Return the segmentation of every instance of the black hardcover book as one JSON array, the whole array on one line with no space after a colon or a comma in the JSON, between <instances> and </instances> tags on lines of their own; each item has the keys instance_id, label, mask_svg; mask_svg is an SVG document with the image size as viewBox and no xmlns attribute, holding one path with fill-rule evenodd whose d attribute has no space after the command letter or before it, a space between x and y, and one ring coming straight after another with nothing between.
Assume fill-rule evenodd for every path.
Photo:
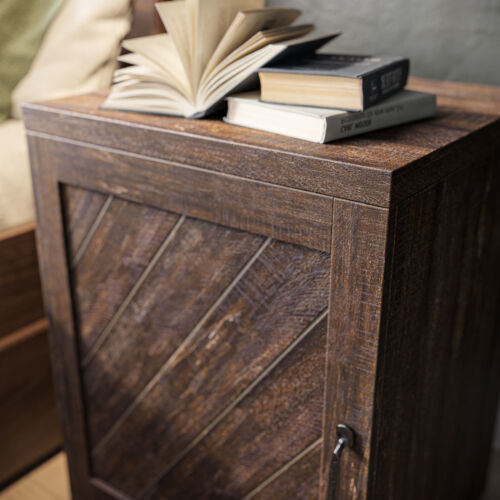
<instances>
[{"instance_id":1,"label":"black hardcover book","mask_svg":"<svg viewBox=\"0 0 500 500\"><path fill-rule=\"evenodd\" d=\"M261 97L263 101L329 107L353 110L362 110L379 102L402 89L406 84L409 71L409 60L403 57L332 54L313 54L293 59L289 58L266 66L259 70L262 92Z\"/></svg>"}]
</instances>

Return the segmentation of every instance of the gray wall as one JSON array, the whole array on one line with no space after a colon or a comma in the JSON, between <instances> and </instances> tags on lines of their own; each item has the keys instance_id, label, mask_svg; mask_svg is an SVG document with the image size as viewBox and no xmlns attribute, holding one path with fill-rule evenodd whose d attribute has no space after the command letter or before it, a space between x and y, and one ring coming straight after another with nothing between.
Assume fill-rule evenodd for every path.
<instances>
[{"instance_id":1,"label":"gray wall","mask_svg":"<svg viewBox=\"0 0 500 500\"><path fill-rule=\"evenodd\" d=\"M303 10L300 22L312 22L320 29L343 32L341 36L325 48L337 52L390 54L409 56L411 61L411 75L432 78L500 85L500 0L268 0L267 6L293 6ZM495 447L500 449L500 411L498 412Z\"/></svg>"},{"instance_id":2,"label":"gray wall","mask_svg":"<svg viewBox=\"0 0 500 500\"><path fill-rule=\"evenodd\" d=\"M268 6L295 6L304 11L300 21L313 22L321 29L342 31L342 35L328 46L329 50L342 52L392 54L408 56L411 60L411 74L424 77L500 85L500 0L268 0Z\"/></svg>"}]
</instances>

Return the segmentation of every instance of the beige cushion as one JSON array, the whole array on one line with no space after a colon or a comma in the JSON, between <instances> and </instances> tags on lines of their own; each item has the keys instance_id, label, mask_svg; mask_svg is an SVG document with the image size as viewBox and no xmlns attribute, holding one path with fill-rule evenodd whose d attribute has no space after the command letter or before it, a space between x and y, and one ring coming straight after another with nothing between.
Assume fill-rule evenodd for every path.
<instances>
[{"instance_id":1,"label":"beige cushion","mask_svg":"<svg viewBox=\"0 0 500 500\"><path fill-rule=\"evenodd\" d=\"M11 93L17 84L28 71L42 41L45 32L64 0L0 0L0 122L4 121L9 116L11 105Z\"/></svg>"},{"instance_id":2,"label":"beige cushion","mask_svg":"<svg viewBox=\"0 0 500 500\"><path fill-rule=\"evenodd\" d=\"M47 32L39 51L28 73L17 86L12 95L14 116L21 117L20 102L43 100L98 90L109 86L120 49L120 41L130 29L130 0L67 0ZM23 125L21 121L9 120L0 126L0 230L35 219L29 163Z\"/></svg>"},{"instance_id":3,"label":"beige cushion","mask_svg":"<svg viewBox=\"0 0 500 500\"><path fill-rule=\"evenodd\" d=\"M12 116L21 118L20 106L22 102L33 102L104 89L110 85L112 75L120 49L120 42L130 29L130 0L67 0L47 32L39 51L28 73L19 83L12 94Z\"/></svg>"},{"instance_id":4,"label":"beige cushion","mask_svg":"<svg viewBox=\"0 0 500 500\"><path fill-rule=\"evenodd\" d=\"M0 125L0 230L24 223L34 219L34 213L30 171L26 141L23 123L19 120L8 120Z\"/></svg>"}]
</instances>

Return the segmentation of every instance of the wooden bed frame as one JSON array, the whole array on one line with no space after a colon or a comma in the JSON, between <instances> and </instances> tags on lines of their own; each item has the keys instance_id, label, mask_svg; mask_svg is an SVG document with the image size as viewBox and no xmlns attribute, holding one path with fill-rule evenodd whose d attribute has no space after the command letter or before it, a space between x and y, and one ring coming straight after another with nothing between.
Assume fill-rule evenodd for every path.
<instances>
[{"instance_id":1,"label":"wooden bed frame","mask_svg":"<svg viewBox=\"0 0 500 500\"><path fill-rule=\"evenodd\" d=\"M47 332L47 322L44 316L36 248L35 221L0 231L0 440L2 447L0 458L0 489L61 448L59 424L53 391ZM134 37L163 32L163 27L154 7L155 0L132 0L133 21L128 37Z\"/></svg>"},{"instance_id":2,"label":"wooden bed frame","mask_svg":"<svg viewBox=\"0 0 500 500\"><path fill-rule=\"evenodd\" d=\"M34 223L30 223L0 232L0 440L2 447L0 458L0 486L9 482L26 469L59 448L61 441L53 391L47 336L47 324L44 315L35 243Z\"/></svg>"}]
</instances>

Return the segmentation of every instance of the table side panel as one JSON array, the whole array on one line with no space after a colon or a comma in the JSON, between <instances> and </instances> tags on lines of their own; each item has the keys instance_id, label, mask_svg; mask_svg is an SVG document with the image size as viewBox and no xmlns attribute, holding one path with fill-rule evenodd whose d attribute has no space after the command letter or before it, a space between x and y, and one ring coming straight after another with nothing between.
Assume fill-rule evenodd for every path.
<instances>
[{"instance_id":1,"label":"table side panel","mask_svg":"<svg viewBox=\"0 0 500 500\"><path fill-rule=\"evenodd\" d=\"M391 259L393 268L389 302L385 306L375 401L374 429L376 440L373 447L370 498L379 499L395 498L409 500L450 498L459 499L479 498L484 484L494 424L494 417L500 385L500 338L498 334L498 305L500 298L500 268L497 263L500 252L500 178L498 142L492 141L487 145L479 143L462 168L433 187L397 205L394 217L395 246Z\"/></svg>"}]
</instances>

